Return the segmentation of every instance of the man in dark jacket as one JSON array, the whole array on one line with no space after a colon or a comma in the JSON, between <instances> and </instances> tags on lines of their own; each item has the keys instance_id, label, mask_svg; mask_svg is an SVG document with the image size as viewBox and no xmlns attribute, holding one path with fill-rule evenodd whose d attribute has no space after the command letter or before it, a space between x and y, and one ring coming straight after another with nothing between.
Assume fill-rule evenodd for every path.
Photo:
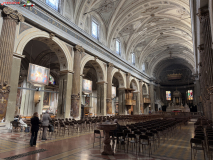
<instances>
[{"instance_id":1,"label":"man in dark jacket","mask_svg":"<svg viewBox=\"0 0 213 160\"><path fill-rule=\"evenodd\" d=\"M38 131L39 129L39 124L41 124L40 120L39 122L38 114L36 111L33 115L33 117L31 119L31 126L32 124L31 131L32 133L30 143L31 146L36 145Z\"/></svg>"}]
</instances>

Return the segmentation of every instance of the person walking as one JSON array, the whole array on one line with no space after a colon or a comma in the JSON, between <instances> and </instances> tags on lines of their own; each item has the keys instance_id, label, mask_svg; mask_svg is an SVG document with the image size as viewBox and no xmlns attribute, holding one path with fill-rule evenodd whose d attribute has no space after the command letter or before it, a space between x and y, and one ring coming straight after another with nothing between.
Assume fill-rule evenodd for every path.
<instances>
[{"instance_id":1,"label":"person walking","mask_svg":"<svg viewBox=\"0 0 213 160\"><path fill-rule=\"evenodd\" d=\"M33 115L33 117L31 119L31 126L32 124L31 130L31 134L32 132L30 143L31 147L34 145L36 145L38 131L39 129L39 124L41 124L40 120L39 122L38 114L36 111Z\"/></svg>"},{"instance_id":2,"label":"person walking","mask_svg":"<svg viewBox=\"0 0 213 160\"><path fill-rule=\"evenodd\" d=\"M47 140L46 135L47 130L49 125L49 121L51 120L48 109L44 115L43 114L42 121L42 125L43 129L42 140Z\"/></svg>"}]
</instances>

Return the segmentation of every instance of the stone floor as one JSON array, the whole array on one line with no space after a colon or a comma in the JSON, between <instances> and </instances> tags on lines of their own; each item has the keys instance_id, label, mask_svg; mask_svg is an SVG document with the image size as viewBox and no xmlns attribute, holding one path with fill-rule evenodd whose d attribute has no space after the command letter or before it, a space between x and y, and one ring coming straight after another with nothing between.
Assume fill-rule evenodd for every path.
<instances>
[{"instance_id":1,"label":"stone floor","mask_svg":"<svg viewBox=\"0 0 213 160\"><path fill-rule=\"evenodd\" d=\"M64 136L66 137L59 136L50 138L46 141L41 141L39 137L37 144L34 148L29 146L30 133L26 134L27 133L0 133L0 160L5 159L12 160L10 159L25 160L36 160L40 159L49 160L95 160L106 159L110 160L112 159L129 160L127 159L136 160L143 160L147 159L152 160L191 160L190 138L194 136L193 132L194 130L193 122L189 122L189 124L180 128L178 128L172 136L172 137L165 141L165 143L161 142L160 146L154 151L154 149L151 156L150 159L146 153L142 153L136 154L135 151L130 148L128 154L122 150L124 148L118 149L115 147L115 156L103 156L100 154L101 150L99 143L95 143L95 147L93 149L93 133L90 132L78 134L75 134L71 136ZM196 158L198 160L204 159L202 152L198 152Z\"/></svg>"}]
</instances>

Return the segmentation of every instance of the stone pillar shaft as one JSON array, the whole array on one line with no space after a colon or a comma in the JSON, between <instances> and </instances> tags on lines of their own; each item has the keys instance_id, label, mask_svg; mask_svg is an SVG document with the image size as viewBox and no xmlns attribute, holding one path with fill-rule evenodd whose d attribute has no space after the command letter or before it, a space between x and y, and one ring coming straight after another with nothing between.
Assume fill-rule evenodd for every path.
<instances>
[{"instance_id":1,"label":"stone pillar shaft","mask_svg":"<svg viewBox=\"0 0 213 160\"><path fill-rule=\"evenodd\" d=\"M75 53L74 51L74 66L73 83L72 81L73 86L72 91L71 102L72 114L73 118L79 118L80 114L79 116L80 100L80 90L81 92L80 85L81 87L80 82L80 71L81 67L80 69L81 59L81 54L82 52L83 54L84 50L81 46L77 45L76 45L74 49Z\"/></svg>"},{"instance_id":2,"label":"stone pillar shaft","mask_svg":"<svg viewBox=\"0 0 213 160\"><path fill-rule=\"evenodd\" d=\"M106 115L106 106L105 108L106 104L106 92L105 94L106 88L106 84L103 82L99 83L98 81L97 86L97 116L102 116Z\"/></svg>"},{"instance_id":3,"label":"stone pillar shaft","mask_svg":"<svg viewBox=\"0 0 213 160\"><path fill-rule=\"evenodd\" d=\"M118 109L119 115L125 115L126 108L125 101L125 88L119 88L118 90L119 94L118 92L119 99L118 97L119 103Z\"/></svg>"},{"instance_id":4,"label":"stone pillar shaft","mask_svg":"<svg viewBox=\"0 0 213 160\"><path fill-rule=\"evenodd\" d=\"M67 71L61 71L61 73L59 81L59 95L58 99L57 116L59 118L69 118L71 115L71 99L72 83L72 73L70 73Z\"/></svg>"},{"instance_id":5,"label":"stone pillar shaft","mask_svg":"<svg viewBox=\"0 0 213 160\"><path fill-rule=\"evenodd\" d=\"M3 18L3 22L1 34L0 39L0 89L0 97L1 101L0 106L0 118L1 120L5 116L8 103L8 99L10 91L10 79L12 67L13 54L15 37L16 30L16 26L19 21L24 21L24 17L16 11L9 8L10 7L5 7L2 12ZM15 109L14 112L15 114Z\"/></svg>"},{"instance_id":6,"label":"stone pillar shaft","mask_svg":"<svg viewBox=\"0 0 213 160\"><path fill-rule=\"evenodd\" d=\"M140 89L140 112L143 113L144 113L144 105L143 92L142 85L143 87L143 81L140 81L139 85Z\"/></svg>"},{"instance_id":7,"label":"stone pillar shaft","mask_svg":"<svg viewBox=\"0 0 213 160\"><path fill-rule=\"evenodd\" d=\"M107 87L107 114L112 114L112 75L111 75L113 68L113 64L111 63L108 64L107 73L107 84L108 82Z\"/></svg>"}]
</instances>

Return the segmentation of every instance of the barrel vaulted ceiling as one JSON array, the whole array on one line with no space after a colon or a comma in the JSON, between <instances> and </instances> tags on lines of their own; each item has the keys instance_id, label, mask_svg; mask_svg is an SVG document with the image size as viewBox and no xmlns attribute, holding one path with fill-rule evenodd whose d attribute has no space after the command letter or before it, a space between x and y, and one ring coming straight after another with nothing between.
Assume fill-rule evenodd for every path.
<instances>
[{"instance_id":1,"label":"barrel vaulted ceiling","mask_svg":"<svg viewBox=\"0 0 213 160\"><path fill-rule=\"evenodd\" d=\"M122 57L126 59L130 62L131 60L131 53L135 53L136 57L136 67L142 70L142 64L147 64L146 73L151 77L158 78L158 73L169 66L173 63L183 65L190 69L193 73L195 68L192 39L189 0L75 0L75 12L74 16L75 22L83 29L87 30L88 20L94 17L99 21L101 21L101 42L113 50L115 50L115 39L120 39L122 46ZM89 12L88 14L84 14L85 12Z\"/></svg>"}]
</instances>

